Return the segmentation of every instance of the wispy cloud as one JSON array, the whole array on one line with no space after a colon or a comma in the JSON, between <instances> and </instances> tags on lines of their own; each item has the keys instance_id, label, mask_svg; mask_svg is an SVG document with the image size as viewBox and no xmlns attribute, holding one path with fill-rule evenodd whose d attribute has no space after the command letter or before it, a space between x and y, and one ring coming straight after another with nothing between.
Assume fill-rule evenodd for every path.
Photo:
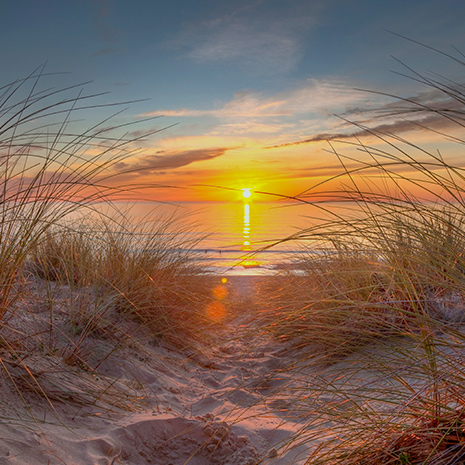
<instances>
[{"instance_id":1,"label":"wispy cloud","mask_svg":"<svg viewBox=\"0 0 465 465\"><path fill-rule=\"evenodd\" d=\"M227 120L239 119L245 121L243 119L299 116L313 114L318 116L332 114L338 110L342 111L370 100L370 96L354 89L350 84L334 79L319 80L315 79L309 79L299 87L272 95L265 95L259 92L249 91L237 92L231 101L224 103L221 107L212 109L202 110L182 108L174 110L170 109L153 111L140 116L154 116L194 117L209 116Z\"/></svg>"},{"instance_id":2,"label":"wispy cloud","mask_svg":"<svg viewBox=\"0 0 465 465\"><path fill-rule=\"evenodd\" d=\"M133 163L127 162L121 162L115 165L115 169L120 172L127 171L136 174L141 174L145 175L174 169L189 165L196 162L211 160L222 155L231 148L225 147L212 148L198 149L174 152L170 152L160 151L155 154L146 156L137 160Z\"/></svg>"},{"instance_id":3,"label":"wispy cloud","mask_svg":"<svg viewBox=\"0 0 465 465\"><path fill-rule=\"evenodd\" d=\"M278 148L325 141L344 140L372 135L378 136L393 135L397 137L406 132L425 130L435 131L439 132L444 129L457 127L458 125L463 126L463 104L454 99L446 98L437 92L428 92L383 105L376 109L376 114L368 113L371 117L367 118L361 123L356 121L352 122L346 121L356 130L341 132L321 132L300 140L273 145L265 148ZM352 108L344 113L345 117L355 113L367 116L367 112L360 108ZM379 124L376 123L381 117L388 121Z\"/></svg>"},{"instance_id":4,"label":"wispy cloud","mask_svg":"<svg viewBox=\"0 0 465 465\"><path fill-rule=\"evenodd\" d=\"M309 32L318 21L318 15L324 3L322 0L305 1L299 0L288 0L285 6L275 2L273 6L264 1L246 2L236 1L212 8L212 12L201 20L197 17L190 23L185 24L184 30L178 32L177 37L166 44L167 47L181 51L191 60L200 64L227 64L255 74L265 75L271 73L284 74L294 69L304 56L306 41Z\"/></svg>"},{"instance_id":5,"label":"wispy cloud","mask_svg":"<svg viewBox=\"0 0 465 465\"><path fill-rule=\"evenodd\" d=\"M272 136L283 132L287 129L292 129L294 124L278 123L270 123L252 122L248 121L246 122L235 122L222 124L215 129L210 131L209 135L214 136L223 136L227 133L229 136L262 137Z\"/></svg>"},{"instance_id":6,"label":"wispy cloud","mask_svg":"<svg viewBox=\"0 0 465 465\"><path fill-rule=\"evenodd\" d=\"M241 64L256 72L264 73L269 72L279 72L284 73L293 69L300 60L303 54L302 47L290 24L269 24L265 26L252 21L246 22L235 21L224 28L213 30L210 36L191 50L188 55L192 59L200 63L219 62L231 62Z\"/></svg>"}]
</instances>

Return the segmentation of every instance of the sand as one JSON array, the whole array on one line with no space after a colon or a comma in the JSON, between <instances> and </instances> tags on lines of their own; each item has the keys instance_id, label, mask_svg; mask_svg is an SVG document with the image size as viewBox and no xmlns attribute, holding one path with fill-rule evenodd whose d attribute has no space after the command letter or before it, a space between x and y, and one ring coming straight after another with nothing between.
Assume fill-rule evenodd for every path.
<instances>
[{"instance_id":1,"label":"sand","mask_svg":"<svg viewBox=\"0 0 465 465\"><path fill-rule=\"evenodd\" d=\"M155 338L146 328L124 315L109 311L100 319L93 318L102 310L91 290L73 291L67 287L31 279L16 312L5 316L0 345L0 464L51 465L186 465L303 465L312 453L319 454L329 447L342 445L350 449L351 443L344 438L353 426L345 418L364 418L364 405L379 413L390 407L395 416L398 407L421 401L421 393L429 393L428 356L415 336L391 338L335 358L307 340L300 346L264 333L259 320L260 308L254 304L254 288L263 277L235 276L222 285L228 290L230 317L213 328L205 332L204 339L181 347L163 338ZM461 374L464 348L443 334L436 362ZM375 413L374 424L368 425L368 438L380 447ZM448 305L444 300L441 311L448 313L462 308L453 298ZM463 409L451 398L450 411Z\"/></svg>"},{"instance_id":2,"label":"sand","mask_svg":"<svg viewBox=\"0 0 465 465\"><path fill-rule=\"evenodd\" d=\"M303 426L305 419L293 414L292 405L278 394L282 387L301 383L302 374L292 372L293 354L285 344L261 334L246 306L258 277L230 277L227 286L240 303L237 316L218 328L220 343L208 345L200 352L194 349L179 349L153 337L134 323L126 320L116 321L122 343L116 348L114 339L105 337L104 327L80 342L80 334L69 335L70 317L69 313L70 289L56 286L48 291L53 295L53 317L44 301L36 298L41 291L39 282L31 295L40 305L29 304L28 311L17 312L8 320L7 329L13 334L21 332L21 347L17 347L18 358L3 350L0 398L0 464L75 465L99 464L210 465L251 465L259 462L280 465L304 463L305 445L287 450L279 447ZM50 317L54 322L55 351L46 348L38 354L37 341L47 341ZM85 296L80 296L73 305L86 305ZM60 331L56 328L62 328L63 340L72 340L73 344L60 342ZM82 365L82 360L95 369L90 370Z\"/></svg>"}]
</instances>

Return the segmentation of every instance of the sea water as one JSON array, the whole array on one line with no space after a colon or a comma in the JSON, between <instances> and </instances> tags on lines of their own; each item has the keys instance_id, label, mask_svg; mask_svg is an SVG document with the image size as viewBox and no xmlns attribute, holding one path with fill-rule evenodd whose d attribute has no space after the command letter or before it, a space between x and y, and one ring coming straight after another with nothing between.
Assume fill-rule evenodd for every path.
<instances>
[{"instance_id":1,"label":"sea water","mask_svg":"<svg viewBox=\"0 0 465 465\"><path fill-rule=\"evenodd\" d=\"M250 275L271 274L279 270L296 268L306 250L312 247L312 242L298 237L302 231L312 227L326 216L321 208L312 205L271 202L245 202L226 203L214 202L142 203L131 206L131 217L137 221L148 218L152 221L160 221L161 226L165 221L172 221L172 229L178 230L185 241L172 252L183 252L189 249L191 258L213 272L224 275Z\"/></svg>"}]
</instances>

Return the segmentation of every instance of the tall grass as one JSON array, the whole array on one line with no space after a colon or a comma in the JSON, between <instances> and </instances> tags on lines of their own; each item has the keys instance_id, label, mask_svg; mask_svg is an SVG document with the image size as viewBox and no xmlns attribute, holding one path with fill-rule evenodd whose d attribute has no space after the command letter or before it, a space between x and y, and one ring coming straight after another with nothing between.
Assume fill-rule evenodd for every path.
<instances>
[{"instance_id":1,"label":"tall grass","mask_svg":"<svg viewBox=\"0 0 465 465\"><path fill-rule=\"evenodd\" d=\"M98 275L100 286L116 296L115 306L120 312L129 313L135 317L157 337L164 337L181 346L189 345L189 339L202 339L207 343L207 336L203 330L212 324L205 311L208 301L212 299L212 281L205 271L193 260L191 250L199 239L188 239L187 231L166 220L154 230L150 226L140 229L129 220L129 225L120 225L118 229L107 228L104 233L104 242L101 254Z\"/></svg>"},{"instance_id":2,"label":"tall grass","mask_svg":"<svg viewBox=\"0 0 465 465\"><path fill-rule=\"evenodd\" d=\"M286 394L294 401L294 412L306 419L306 425L286 447L304 443L309 447L306 464L456 464L465 461L465 381L464 376L465 332L462 325L465 320L465 168L450 162L441 153L420 147L397 135L374 130L358 125L374 143L369 145L359 140L349 144L348 149L356 148L361 156L346 155L332 143L331 150L341 163L341 189L333 192L336 197L348 199L359 207L359 216L333 215L334 220L307 229L289 239L309 240L323 248L304 259L300 276L277 277L278 282L266 285L262 319L270 332L301 346L304 355L298 363L314 366L311 384ZM441 134L460 148L464 141L456 131L463 128L465 96L463 85L438 76L426 77L412 71L414 80L429 87L440 99L440 106L428 106L412 99L401 99L403 115L421 113L450 128L452 135ZM319 197L318 189L310 189L299 198L304 203ZM465 66L460 56L456 61Z\"/></svg>"},{"instance_id":3,"label":"tall grass","mask_svg":"<svg viewBox=\"0 0 465 465\"><path fill-rule=\"evenodd\" d=\"M167 338L182 345L189 344L190 338L205 338L206 334L200 335L200 330L212 323L206 316L205 308L212 295L211 285L212 281L205 272L192 258L191 250L199 240L193 233L193 225L181 227L179 219L149 216L141 223L126 214L111 222L105 219L86 223L80 227L55 228L47 234L34 250L30 262L30 268L38 277L72 286L91 286L112 302L112 307L122 314L136 318L157 337Z\"/></svg>"},{"instance_id":4,"label":"tall grass","mask_svg":"<svg viewBox=\"0 0 465 465\"><path fill-rule=\"evenodd\" d=\"M118 134L118 125L111 126L108 118L83 130L78 130L78 122L71 119L78 111L100 106L94 102L98 95L85 94L82 85L59 89L41 88L42 81L47 79L42 70L37 70L26 78L14 82L0 88L0 321L20 294L15 291L20 271L28 256L52 226L74 211L105 199L112 191L105 183L115 163L131 155L135 140Z\"/></svg>"},{"instance_id":5,"label":"tall grass","mask_svg":"<svg viewBox=\"0 0 465 465\"><path fill-rule=\"evenodd\" d=\"M209 322L205 314L205 299L209 291L210 282L190 259L189 247L193 245L178 227L167 221L148 222L145 229L130 221L130 213L118 211L113 201L134 192L134 186L126 188L117 180L121 161L138 154L139 136L133 137L126 130L133 122L118 123L120 110L97 122L86 123L75 117L89 114L92 120L97 108L113 108L114 104L99 104L100 94L87 94L85 84L58 89L42 87L49 77L41 68L27 77L0 88L0 363L6 386L22 400L26 411L37 421L29 407L31 396L46 404L57 415L54 403L58 401L82 408L91 405L105 410L138 408L143 395L129 383L121 382L99 372L99 367L119 349L130 346L143 350L132 335L135 330L147 337L168 339L186 347Z\"/></svg>"}]
</instances>

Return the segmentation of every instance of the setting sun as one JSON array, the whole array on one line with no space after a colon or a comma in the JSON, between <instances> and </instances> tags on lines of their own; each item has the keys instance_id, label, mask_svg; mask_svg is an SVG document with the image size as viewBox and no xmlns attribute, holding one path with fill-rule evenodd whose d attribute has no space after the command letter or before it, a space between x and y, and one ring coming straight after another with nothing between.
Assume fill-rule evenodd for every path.
<instances>
[{"instance_id":1,"label":"setting sun","mask_svg":"<svg viewBox=\"0 0 465 465\"><path fill-rule=\"evenodd\" d=\"M242 193L243 197L247 199L251 197L252 194L250 188L246 188L241 190L243 191Z\"/></svg>"}]
</instances>

